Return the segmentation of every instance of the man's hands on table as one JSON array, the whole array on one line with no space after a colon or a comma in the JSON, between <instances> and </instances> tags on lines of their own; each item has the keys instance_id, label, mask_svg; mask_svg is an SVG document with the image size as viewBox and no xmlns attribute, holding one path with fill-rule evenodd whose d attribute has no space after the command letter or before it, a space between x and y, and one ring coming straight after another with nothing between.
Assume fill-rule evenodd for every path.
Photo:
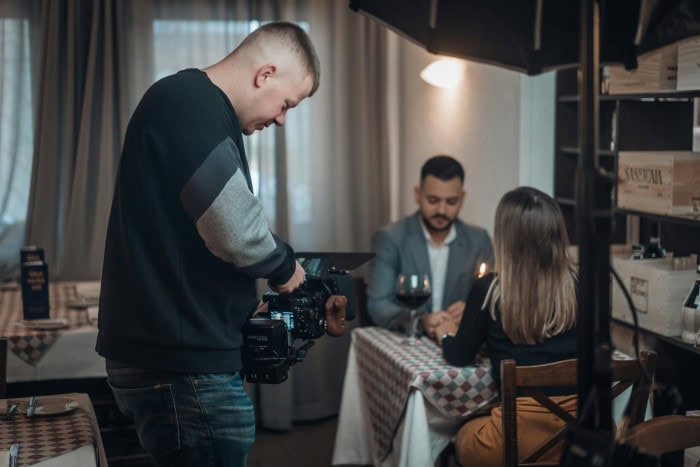
<instances>
[{"instance_id":1,"label":"man's hands on table","mask_svg":"<svg viewBox=\"0 0 700 467\"><path fill-rule=\"evenodd\" d=\"M465 301L460 300L450 305L444 310L426 314L421 317L422 321L423 329L430 338L437 340L442 335L446 333L455 334L465 308Z\"/></svg>"}]
</instances>

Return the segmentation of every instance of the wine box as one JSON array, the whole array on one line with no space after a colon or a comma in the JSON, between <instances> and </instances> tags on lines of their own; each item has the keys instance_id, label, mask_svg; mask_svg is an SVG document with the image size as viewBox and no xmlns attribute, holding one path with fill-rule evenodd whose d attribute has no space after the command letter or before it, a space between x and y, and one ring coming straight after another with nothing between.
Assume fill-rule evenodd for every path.
<instances>
[{"instance_id":1,"label":"wine box","mask_svg":"<svg viewBox=\"0 0 700 467\"><path fill-rule=\"evenodd\" d=\"M697 303L700 291L700 279L696 279L689 291L682 307L683 319L683 333L681 337L684 342L692 344L698 342L700 330L700 307Z\"/></svg>"},{"instance_id":2,"label":"wine box","mask_svg":"<svg viewBox=\"0 0 700 467\"><path fill-rule=\"evenodd\" d=\"M621 65L604 66L603 71L602 90L603 94L633 94L666 92L675 91L678 71L678 46L672 45L638 58L638 65L636 69L627 70Z\"/></svg>"},{"instance_id":3,"label":"wine box","mask_svg":"<svg viewBox=\"0 0 700 467\"><path fill-rule=\"evenodd\" d=\"M700 196L700 154L687 151L619 151L618 158L617 208L620 208L671 216L690 217L694 215L692 198Z\"/></svg>"},{"instance_id":4,"label":"wine box","mask_svg":"<svg viewBox=\"0 0 700 467\"><path fill-rule=\"evenodd\" d=\"M677 90L693 90L700 89L700 67L696 64L700 63L700 39L694 38L683 42L678 45L678 65Z\"/></svg>"},{"instance_id":5,"label":"wine box","mask_svg":"<svg viewBox=\"0 0 700 467\"><path fill-rule=\"evenodd\" d=\"M681 336L683 328L683 315L682 310L689 288L693 283L696 277L695 269L674 270L671 255L658 259L629 259L629 255L611 255L611 266L615 269L631 296L637 315L640 327L664 336ZM634 323L627 301L618 283L614 280L611 286L612 304L612 317L628 323Z\"/></svg>"},{"instance_id":6,"label":"wine box","mask_svg":"<svg viewBox=\"0 0 700 467\"><path fill-rule=\"evenodd\" d=\"M42 319L48 319L50 316L48 265L40 261L32 261L21 264L21 287L23 306L23 320Z\"/></svg>"}]
</instances>

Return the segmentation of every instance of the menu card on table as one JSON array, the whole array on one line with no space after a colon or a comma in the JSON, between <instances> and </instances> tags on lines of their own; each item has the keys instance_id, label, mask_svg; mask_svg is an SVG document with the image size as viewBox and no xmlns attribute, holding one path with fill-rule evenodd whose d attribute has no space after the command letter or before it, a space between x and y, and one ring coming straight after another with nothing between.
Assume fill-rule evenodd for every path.
<instances>
[{"instance_id":1,"label":"menu card on table","mask_svg":"<svg viewBox=\"0 0 700 467\"><path fill-rule=\"evenodd\" d=\"M49 289L48 266L43 260L43 250L35 247L26 247L22 249L20 254L22 259L21 268L21 285L23 305L23 320L42 319L50 318ZM31 259L28 261L23 261L26 259Z\"/></svg>"}]
</instances>

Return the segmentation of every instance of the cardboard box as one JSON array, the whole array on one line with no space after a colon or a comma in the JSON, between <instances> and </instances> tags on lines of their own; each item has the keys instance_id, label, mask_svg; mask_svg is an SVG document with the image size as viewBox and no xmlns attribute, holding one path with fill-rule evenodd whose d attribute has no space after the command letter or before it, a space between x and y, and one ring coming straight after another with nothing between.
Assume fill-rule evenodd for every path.
<instances>
[{"instance_id":1,"label":"cardboard box","mask_svg":"<svg viewBox=\"0 0 700 467\"><path fill-rule=\"evenodd\" d=\"M611 65L603 68L602 94L630 94L668 92L675 91L678 71L678 48L675 44L650 53L638 58L638 68L631 70L626 70L622 65Z\"/></svg>"},{"instance_id":2,"label":"cardboard box","mask_svg":"<svg viewBox=\"0 0 700 467\"><path fill-rule=\"evenodd\" d=\"M696 277L695 269L673 270L673 259L671 255L660 259L650 259L632 260L626 255L611 255L611 265L617 272L631 296L637 315L640 327L664 336L680 336L682 332L682 308L689 289ZM627 301L617 281L613 280L612 287L612 316L628 323L634 323Z\"/></svg>"},{"instance_id":3,"label":"cardboard box","mask_svg":"<svg viewBox=\"0 0 700 467\"><path fill-rule=\"evenodd\" d=\"M678 45L678 65L677 90L691 90L700 89L700 68L697 63L700 63L700 39L690 39Z\"/></svg>"},{"instance_id":4,"label":"cardboard box","mask_svg":"<svg viewBox=\"0 0 700 467\"><path fill-rule=\"evenodd\" d=\"M691 216L700 214L694 212L692 198L700 196L700 154L687 151L619 151L618 156L618 172L617 207L651 213L673 216Z\"/></svg>"}]
</instances>

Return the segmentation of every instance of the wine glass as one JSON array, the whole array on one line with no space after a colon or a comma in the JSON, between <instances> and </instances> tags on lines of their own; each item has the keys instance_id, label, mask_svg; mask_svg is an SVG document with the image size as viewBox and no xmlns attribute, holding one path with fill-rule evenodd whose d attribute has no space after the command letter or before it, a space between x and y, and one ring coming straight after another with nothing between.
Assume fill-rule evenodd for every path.
<instances>
[{"instance_id":1,"label":"wine glass","mask_svg":"<svg viewBox=\"0 0 700 467\"><path fill-rule=\"evenodd\" d=\"M395 290L396 298L410 309L410 326L408 332L408 338L401 342L406 345L416 345L422 342L416 338L418 323L420 316L417 311L418 308L427 302L431 294L431 286L428 274L402 274L397 277Z\"/></svg>"}]
</instances>

